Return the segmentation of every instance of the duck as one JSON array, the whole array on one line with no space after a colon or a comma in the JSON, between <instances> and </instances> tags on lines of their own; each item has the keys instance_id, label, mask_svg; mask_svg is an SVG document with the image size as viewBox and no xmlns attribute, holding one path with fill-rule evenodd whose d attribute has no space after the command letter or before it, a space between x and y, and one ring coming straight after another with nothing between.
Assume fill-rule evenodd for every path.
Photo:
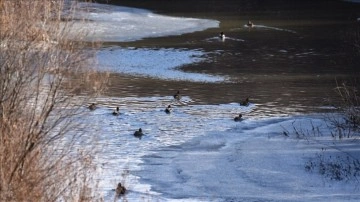
<instances>
[{"instance_id":1,"label":"duck","mask_svg":"<svg viewBox=\"0 0 360 202\"><path fill-rule=\"evenodd\" d=\"M124 195L126 191L126 188L124 186L123 187L121 183L118 183L117 187L115 191L116 191L116 194L117 196Z\"/></svg>"},{"instance_id":2,"label":"duck","mask_svg":"<svg viewBox=\"0 0 360 202\"><path fill-rule=\"evenodd\" d=\"M166 113L169 114L170 114L172 110L171 105L168 105L168 106L165 110Z\"/></svg>"},{"instance_id":3,"label":"duck","mask_svg":"<svg viewBox=\"0 0 360 202\"><path fill-rule=\"evenodd\" d=\"M116 116L120 114L119 107L115 107L117 108L111 113L115 116Z\"/></svg>"},{"instance_id":4,"label":"duck","mask_svg":"<svg viewBox=\"0 0 360 202\"><path fill-rule=\"evenodd\" d=\"M92 111L96 109L96 104L94 103L91 104L87 107Z\"/></svg>"},{"instance_id":5,"label":"duck","mask_svg":"<svg viewBox=\"0 0 360 202\"><path fill-rule=\"evenodd\" d=\"M235 120L237 122L242 120L242 114L240 114L234 118L234 122Z\"/></svg>"},{"instance_id":6,"label":"duck","mask_svg":"<svg viewBox=\"0 0 360 202\"><path fill-rule=\"evenodd\" d=\"M254 25L249 19L247 25L249 27L253 27Z\"/></svg>"},{"instance_id":7,"label":"duck","mask_svg":"<svg viewBox=\"0 0 360 202\"><path fill-rule=\"evenodd\" d=\"M219 34L219 38L222 40L225 40L225 36L224 32L222 32Z\"/></svg>"},{"instance_id":8,"label":"duck","mask_svg":"<svg viewBox=\"0 0 360 202\"><path fill-rule=\"evenodd\" d=\"M180 91L177 91L177 93L173 95L174 99L179 100L181 99Z\"/></svg>"},{"instance_id":9,"label":"duck","mask_svg":"<svg viewBox=\"0 0 360 202\"><path fill-rule=\"evenodd\" d=\"M140 139L141 139L141 138L144 134L143 135L142 130L140 127L139 130L134 132L134 136Z\"/></svg>"},{"instance_id":10,"label":"duck","mask_svg":"<svg viewBox=\"0 0 360 202\"><path fill-rule=\"evenodd\" d=\"M246 99L240 102L240 105L243 106L249 106L249 98L247 97Z\"/></svg>"}]
</instances>

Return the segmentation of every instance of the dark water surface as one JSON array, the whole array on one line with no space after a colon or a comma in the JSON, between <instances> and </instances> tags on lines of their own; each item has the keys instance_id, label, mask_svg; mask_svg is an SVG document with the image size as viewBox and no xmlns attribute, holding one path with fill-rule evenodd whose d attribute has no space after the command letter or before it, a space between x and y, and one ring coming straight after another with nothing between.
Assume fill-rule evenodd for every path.
<instances>
[{"instance_id":1,"label":"dark water surface","mask_svg":"<svg viewBox=\"0 0 360 202\"><path fill-rule=\"evenodd\" d=\"M117 5L149 9L157 13L174 16L189 17L212 19L220 21L220 27L183 35L146 39L134 42L115 43L105 43L104 46L117 45L124 47L151 48L171 48L200 49L207 53L207 61L182 67L182 71L231 76L231 83L202 83L178 81L168 81L150 78L145 78L112 74L110 80L111 85L105 95L122 97L131 96L168 96L179 90L194 100L194 104L216 104L238 102L246 97L258 106L258 113L274 113L284 111L288 113L320 111L320 107L328 105L328 99L335 99L334 89L336 82L353 81L360 76L360 66L359 51L354 45L359 38L355 36L359 31L360 4L329 0L307 1L288 1L284 0L266 1L259 0L237 1L206 0L195 1L157 0L117 1L113 0L108 2ZM217 36L222 30L228 38L223 42L210 39ZM250 29L244 25L250 20L256 25Z\"/></svg>"}]
</instances>

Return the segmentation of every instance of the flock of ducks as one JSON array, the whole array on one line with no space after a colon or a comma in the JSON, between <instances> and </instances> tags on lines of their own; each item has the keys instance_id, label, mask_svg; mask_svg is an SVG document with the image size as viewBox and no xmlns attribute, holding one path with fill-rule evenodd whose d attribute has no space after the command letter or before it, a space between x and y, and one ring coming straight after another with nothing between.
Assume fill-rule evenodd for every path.
<instances>
[{"instance_id":1,"label":"flock of ducks","mask_svg":"<svg viewBox=\"0 0 360 202\"><path fill-rule=\"evenodd\" d=\"M126 189L121 183L118 183L116 190L115 188L116 196L119 197L125 194L127 190ZM141 128L138 129L138 130L133 133L134 137L141 139L144 134L143 133ZM246 98L246 99L240 102L239 104L242 106L249 106L250 102L249 103L249 98ZM173 95L174 99L178 101L182 100L181 99L180 91L177 91L177 93ZM115 107L117 108L111 113L115 116L117 116L120 114L120 110L119 107ZM242 121L242 114L240 114L234 118L234 121L237 122ZM94 110L96 109L96 105L97 104L93 103L88 106L89 110L93 111ZM165 110L164 109L165 113L170 114L172 110L171 105L168 105L166 109Z\"/></svg>"},{"instance_id":2,"label":"flock of ducks","mask_svg":"<svg viewBox=\"0 0 360 202\"><path fill-rule=\"evenodd\" d=\"M246 99L240 102L241 107L242 106L247 106L245 107L249 106L250 102L249 103L249 98L247 97ZM234 118L234 121L238 122L244 120L242 118L242 114L240 113L239 115Z\"/></svg>"},{"instance_id":3,"label":"flock of ducks","mask_svg":"<svg viewBox=\"0 0 360 202\"><path fill-rule=\"evenodd\" d=\"M120 196L125 194L127 190L121 183L118 183L116 190L115 190L117 198L118 197L121 197ZM141 128L140 128L136 131L135 131L133 135L138 138L141 139L144 134L143 133ZM175 100L180 101L181 99L180 91L177 91L173 96ZM239 103L242 106L249 106L249 98L247 98ZM120 115L120 111L119 107L115 107L117 108L111 113L115 116L116 116ZM95 110L97 108L95 103L91 103L88 107L91 111ZM164 109L165 113L170 114L172 111L171 105L168 105L166 109L165 110ZM237 122L242 121L242 114L240 113L240 114L233 119ZM219 33L219 37L221 40L225 40L225 36L224 32ZM247 24L247 25L249 28L253 27L253 23L249 20Z\"/></svg>"},{"instance_id":4,"label":"flock of ducks","mask_svg":"<svg viewBox=\"0 0 360 202\"><path fill-rule=\"evenodd\" d=\"M119 197L125 194L127 190L126 189L121 183L118 183L118 185L115 191L116 191L116 196ZM140 128L136 131L135 131L133 135L138 138L141 139L144 134L143 133L141 128ZM239 103L242 106L249 106L249 98L247 98ZM181 99L180 91L177 91L176 94L173 95L174 99L180 101ZM116 116L120 115L120 111L119 107L115 107L117 108L111 113L115 116ZM168 105L166 109L165 110L164 109L165 113L170 114L172 111L171 105ZM233 119L237 122L242 121L242 114L240 113L240 114ZM96 105L95 103L91 103L88 108L92 111L96 109ZM219 38L224 41L226 37L223 31L219 34ZM248 27L251 28L255 25L249 20L247 24Z\"/></svg>"},{"instance_id":5,"label":"flock of ducks","mask_svg":"<svg viewBox=\"0 0 360 202\"><path fill-rule=\"evenodd\" d=\"M126 193L127 189L120 183L118 183L116 190L115 188L116 196L116 197L120 197ZM141 139L144 134L143 133L141 128L140 128L136 131L135 131L133 135L138 138ZM239 104L242 106L249 106L250 102L249 103L249 98L246 98L246 99L240 102ZM180 101L181 98L180 91L177 91L177 93L173 95L174 99ZM243 120L242 117L243 116L241 113L233 119L235 120L233 121L238 122ZM116 107L112 114L117 117L120 113L119 107ZM171 105L168 105L166 109L165 110L164 109L165 113L170 114L172 110ZM96 109L96 105L97 104L93 103L88 106L88 107L91 111Z\"/></svg>"},{"instance_id":6,"label":"flock of ducks","mask_svg":"<svg viewBox=\"0 0 360 202\"><path fill-rule=\"evenodd\" d=\"M133 133L134 137L141 139L144 134L141 128L138 129L138 130ZM181 96L180 91L177 91L173 96L174 99L178 101L180 101L181 100ZM246 98L246 99L240 102L240 106L249 106L250 102L249 103L249 98ZM169 105L165 108L164 112L168 114L172 113L172 109L171 105ZM112 112L112 115L116 116L120 115L120 111L119 107L115 107L117 108ZM240 114L234 118L234 121L238 122L243 120L242 117L244 115ZM96 109L96 105L95 103L91 103L88 107L90 111L91 110L92 111Z\"/></svg>"}]
</instances>

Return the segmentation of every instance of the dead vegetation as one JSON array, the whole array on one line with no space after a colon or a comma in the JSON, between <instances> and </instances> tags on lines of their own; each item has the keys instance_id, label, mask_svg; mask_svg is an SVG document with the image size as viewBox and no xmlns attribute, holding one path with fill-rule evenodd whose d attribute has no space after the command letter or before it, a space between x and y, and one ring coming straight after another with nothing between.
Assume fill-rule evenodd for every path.
<instances>
[{"instance_id":1,"label":"dead vegetation","mask_svg":"<svg viewBox=\"0 0 360 202\"><path fill-rule=\"evenodd\" d=\"M93 162L94 152L91 147L85 148L75 147L76 143L84 133L72 131L80 127L72 120L85 112L89 97L102 91L107 76L98 74L88 62L93 58L95 45L90 43L83 43L79 40L75 42L67 38L67 27L71 25L71 20L65 22L61 19L65 11L68 18L76 11L76 4L65 5L65 1L41 0L32 1L24 0L14 1L0 0L0 164L0 201L98 201L102 199L95 194L96 186L92 174L96 168ZM78 33L80 38L87 33ZM77 96L81 94L87 96Z\"/></svg>"}]
</instances>

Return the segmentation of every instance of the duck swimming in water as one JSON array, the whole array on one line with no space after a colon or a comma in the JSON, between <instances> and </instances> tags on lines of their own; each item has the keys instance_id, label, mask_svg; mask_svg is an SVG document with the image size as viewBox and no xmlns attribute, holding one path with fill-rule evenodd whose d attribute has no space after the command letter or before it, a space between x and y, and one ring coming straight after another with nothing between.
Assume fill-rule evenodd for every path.
<instances>
[{"instance_id":1,"label":"duck swimming in water","mask_svg":"<svg viewBox=\"0 0 360 202\"><path fill-rule=\"evenodd\" d=\"M224 32L222 32L219 34L219 38L224 41L225 40L225 36Z\"/></svg>"},{"instance_id":2,"label":"duck swimming in water","mask_svg":"<svg viewBox=\"0 0 360 202\"><path fill-rule=\"evenodd\" d=\"M140 127L139 130L134 132L134 136L140 139L141 139L141 138L144 134L143 135L142 130Z\"/></svg>"},{"instance_id":3,"label":"duck swimming in water","mask_svg":"<svg viewBox=\"0 0 360 202\"><path fill-rule=\"evenodd\" d=\"M177 93L173 95L174 99L179 100L181 99L181 96L179 91L177 91Z\"/></svg>"},{"instance_id":4,"label":"duck swimming in water","mask_svg":"<svg viewBox=\"0 0 360 202\"><path fill-rule=\"evenodd\" d=\"M170 114L172 110L171 105L168 105L168 106L165 110L166 113L169 114Z\"/></svg>"},{"instance_id":5,"label":"duck swimming in water","mask_svg":"<svg viewBox=\"0 0 360 202\"><path fill-rule=\"evenodd\" d=\"M249 19L247 25L247 26L251 28L254 26L254 25Z\"/></svg>"},{"instance_id":6,"label":"duck swimming in water","mask_svg":"<svg viewBox=\"0 0 360 202\"><path fill-rule=\"evenodd\" d=\"M247 97L246 99L240 102L240 105L243 106L249 106L249 98Z\"/></svg>"},{"instance_id":7,"label":"duck swimming in water","mask_svg":"<svg viewBox=\"0 0 360 202\"><path fill-rule=\"evenodd\" d=\"M115 116L119 115L120 114L119 107L116 107L116 108L113 112L112 114Z\"/></svg>"},{"instance_id":8,"label":"duck swimming in water","mask_svg":"<svg viewBox=\"0 0 360 202\"><path fill-rule=\"evenodd\" d=\"M234 122L235 120L237 122L242 120L242 114L240 114L234 118Z\"/></svg>"},{"instance_id":9,"label":"duck swimming in water","mask_svg":"<svg viewBox=\"0 0 360 202\"><path fill-rule=\"evenodd\" d=\"M118 185L115 191L116 191L116 194L119 198L120 195L124 195L126 191L126 188L124 186L123 187L121 183L118 183Z\"/></svg>"},{"instance_id":10,"label":"duck swimming in water","mask_svg":"<svg viewBox=\"0 0 360 202\"><path fill-rule=\"evenodd\" d=\"M92 111L96 109L96 104L94 103L91 104L87 107Z\"/></svg>"}]
</instances>

